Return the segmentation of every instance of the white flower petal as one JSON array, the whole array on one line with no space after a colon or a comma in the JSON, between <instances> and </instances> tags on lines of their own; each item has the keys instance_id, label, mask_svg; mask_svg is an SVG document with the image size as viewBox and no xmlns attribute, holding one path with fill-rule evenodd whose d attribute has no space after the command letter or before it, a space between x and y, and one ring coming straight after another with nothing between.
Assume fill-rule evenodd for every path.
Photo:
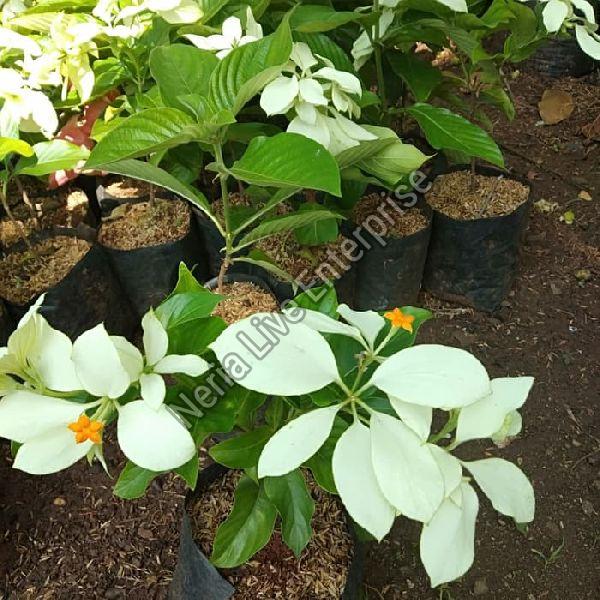
<instances>
[{"instance_id":1,"label":"white flower petal","mask_svg":"<svg viewBox=\"0 0 600 600\"><path fill-rule=\"evenodd\" d=\"M323 67L314 73L313 76L317 78L322 78L336 83L340 88L346 92L360 96L362 92L360 81L356 76L351 73L344 71L340 71L330 67Z\"/></svg>"},{"instance_id":2,"label":"white flower petal","mask_svg":"<svg viewBox=\"0 0 600 600\"><path fill-rule=\"evenodd\" d=\"M480 400L462 409L459 415L456 434L456 442L461 443L474 439L488 438L501 429L507 415L522 406L527 398L534 381L533 377L520 377L516 378L498 378L491 381L491 394Z\"/></svg>"},{"instance_id":3,"label":"white flower petal","mask_svg":"<svg viewBox=\"0 0 600 600\"><path fill-rule=\"evenodd\" d=\"M252 10L249 5L246 10L246 28L247 36L253 37L255 39L261 39L263 36L263 31L262 27L254 18Z\"/></svg>"},{"instance_id":4,"label":"white flower petal","mask_svg":"<svg viewBox=\"0 0 600 600\"><path fill-rule=\"evenodd\" d=\"M156 12L168 23L173 24L191 24L196 22L203 16L203 12L198 4L196 0L179 0L174 8L169 10L161 10Z\"/></svg>"},{"instance_id":5,"label":"white flower petal","mask_svg":"<svg viewBox=\"0 0 600 600\"><path fill-rule=\"evenodd\" d=\"M325 97L323 89L320 83L314 79L301 79L299 82L299 95L304 101L317 106L325 106L329 103L326 97Z\"/></svg>"},{"instance_id":6,"label":"white flower petal","mask_svg":"<svg viewBox=\"0 0 600 600\"><path fill-rule=\"evenodd\" d=\"M90 440L77 444L75 434L65 425L54 428L37 437L30 439L20 448L14 462L13 467L33 475L44 475L58 472L71 466L84 457L94 445Z\"/></svg>"},{"instance_id":7,"label":"white flower petal","mask_svg":"<svg viewBox=\"0 0 600 600\"><path fill-rule=\"evenodd\" d=\"M408 518L424 522L429 521L444 498L444 481L439 468L428 446L423 444L413 431L396 418L380 413L374 413L370 422L373 465L381 490L389 502L399 511Z\"/></svg>"},{"instance_id":8,"label":"white flower petal","mask_svg":"<svg viewBox=\"0 0 600 600\"><path fill-rule=\"evenodd\" d=\"M309 46L303 42L294 42L290 58L303 72L318 64L318 62L314 56Z\"/></svg>"},{"instance_id":9,"label":"white flower petal","mask_svg":"<svg viewBox=\"0 0 600 600\"><path fill-rule=\"evenodd\" d=\"M497 458L492 458L471 462L463 462L464 466L471 472L477 483L492 503L493 507L499 512L507 516L514 518L517 523L528 523L534 520L535 506L535 499L533 487L524 473L514 464L505 460Z\"/></svg>"},{"instance_id":10,"label":"white flower petal","mask_svg":"<svg viewBox=\"0 0 600 600\"><path fill-rule=\"evenodd\" d=\"M396 413L400 418L411 430L415 432L422 441L426 441L430 434L433 412L433 408L405 402L391 396L389 400Z\"/></svg>"},{"instance_id":11,"label":"white flower petal","mask_svg":"<svg viewBox=\"0 0 600 600\"><path fill-rule=\"evenodd\" d=\"M369 429L357 421L342 434L334 450L332 464L334 478L337 490L343 503L353 520L370 533L380 542L390 530L397 515L392 505L385 498L379 486L371 460L371 442Z\"/></svg>"},{"instance_id":12,"label":"white flower petal","mask_svg":"<svg viewBox=\"0 0 600 600\"><path fill-rule=\"evenodd\" d=\"M258 468L258 474L259 478L284 475L294 470L300 466L317 452L329 437L336 416L341 406L337 405L324 408L316 409L293 420L278 431L266 444L259 459Z\"/></svg>"},{"instance_id":13,"label":"white flower petal","mask_svg":"<svg viewBox=\"0 0 600 600\"><path fill-rule=\"evenodd\" d=\"M547 4L543 11L543 18L544 24L548 32L553 33L560 30L564 21L568 15L569 9L568 4L560 0L550 0Z\"/></svg>"},{"instance_id":14,"label":"white flower petal","mask_svg":"<svg viewBox=\"0 0 600 600\"><path fill-rule=\"evenodd\" d=\"M260 105L267 115L284 114L291 108L298 93L298 79L294 76L290 77L280 76L267 85L263 91L260 98Z\"/></svg>"},{"instance_id":15,"label":"white flower petal","mask_svg":"<svg viewBox=\"0 0 600 600\"><path fill-rule=\"evenodd\" d=\"M478 497L469 484L463 482L459 489L462 495L459 507L450 497L444 501L429 523L423 526L420 542L420 551L421 559L430 578L432 587L436 587L441 584L452 581L463 575L473 565L474 555L474 544L475 524L479 507Z\"/></svg>"},{"instance_id":16,"label":"white flower petal","mask_svg":"<svg viewBox=\"0 0 600 600\"><path fill-rule=\"evenodd\" d=\"M452 495L462 481L462 466L460 461L447 451L434 444L427 444L434 458L437 463L444 481L444 497L446 498Z\"/></svg>"},{"instance_id":17,"label":"white flower petal","mask_svg":"<svg viewBox=\"0 0 600 600\"><path fill-rule=\"evenodd\" d=\"M52 429L59 426L66 426L71 423L75 422L89 405L85 405L39 394L24 390L8 393L0 402L0 437L22 443L39 436Z\"/></svg>"},{"instance_id":18,"label":"white flower petal","mask_svg":"<svg viewBox=\"0 0 600 600\"><path fill-rule=\"evenodd\" d=\"M438 1L454 11L464 13L468 12L468 6L465 0L438 0Z\"/></svg>"},{"instance_id":19,"label":"white flower petal","mask_svg":"<svg viewBox=\"0 0 600 600\"><path fill-rule=\"evenodd\" d=\"M346 321L360 330L370 347L373 348L378 335L385 325L385 319L380 315L373 311L364 311L360 312L352 310L345 304L340 304L337 309L338 314Z\"/></svg>"},{"instance_id":20,"label":"white flower petal","mask_svg":"<svg viewBox=\"0 0 600 600\"><path fill-rule=\"evenodd\" d=\"M242 36L242 28L240 19L232 16L227 18L223 23L222 28L222 33L224 38L228 41L230 46L239 41Z\"/></svg>"},{"instance_id":21,"label":"white flower petal","mask_svg":"<svg viewBox=\"0 0 600 600\"><path fill-rule=\"evenodd\" d=\"M157 472L172 470L188 462L196 453L196 447L190 434L183 425L167 406L163 405L157 410L152 409L145 401L139 400L127 404L120 409L117 428L119 445L127 458L140 467Z\"/></svg>"},{"instance_id":22,"label":"white flower petal","mask_svg":"<svg viewBox=\"0 0 600 600\"><path fill-rule=\"evenodd\" d=\"M139 377L143 371L144 365L143 357L139 350L125 338L121 336L111 336L110 338L116 349L123 367L127 373L131 383L138 381Z\"/></svg>"},{"instance_id":23,"label":"white flower petal","mask_svg":"<svg viewBox=\"0 0 600 600\"><path fill-rule=\"evenodd\" d=\"M297 102L294 106L296 113L300 119L311 125L315 125L317 120L318 112L314 105L306 102Z\"/></svg>"},{"instance_id":24,"label":"white flower petal","mask_svg":"<svg viewBox=\"0 0 600 600\"><path fill-rule=\"evenodd\" d=\"M211 51L218 50L229 49L230 45L228 40L224 36L220 35L202 36L191 34L187 34L182 37L187 38L193 45L200 49Z\"/></svg>"},{"instance_id":25,"label":"white flower petal","mask_svg":"<svg viewBox=\"0 0 600 600\"><path fill-rule=\"evenodd\" d=\"M211 365L199 356L191 355L169 355L164 358L155 365L154 370L157 373L168 374L181 373L189 375L191 377L198 377L210 369Z\"/></svg>"},{"instance_id":26,"label":"white flower petal","mask_svg":"<svg viewBox=\"0 0 600 600\"><path fill-rule=\"evenodd\" d=\"M0 27L0 47L23 50L27 55L37 56L41 55L42 51L38 43L29 37L20 34L8 28Z\"/></svg>"},{"instance_id":27,"label":"white flower petal","mask_svg":"<svg viewBox=\"0 0 600 600\"><path fill-rule=\"evenodd\" d=\"M360 331L356 328L336 320L322 313L308 309L302 309L303 316L302 320L302 324L318 332L325 333L337 334L351 337L363 343ZM282 313L294 315L298 309L284 309Z\"/></svg>"},{"instance_id":28,"label":"white flower petal","mask_svg":"<svg viewBox=\"0 0 600 600\"><path fill-rule=\"evenodd\" d=\"M571 0L573 6L582 12L586 20L590 23L596 23L595 16L595 12L593 7L589 1L585 0Z\"/></svg>"},{"instance_id":29,"label":"white flower petal","mask_svg":"<svg viewBox=\"0 0 600 600\"><path fill-rule=\"evenodd\" d=\"M268 394L288 396L302 395L318 390L339 379L336 360L328 344L321 335L303 324L291 323L284 315L276 313L258 313L250 317L229 326L210 346L228 374L246 388Z\"/></svg>"},{"instance_id":30,"label":"white flower petal","mask_svg":"<svg viewBox=\"0 0 600 600\"><path fill-rule=\"evenodd\" d=\"M297 117L292 120L288 126L287 131L300 134L315 141L328 148L331 140L330 132L327 125L327 119L320 114L317 114L317 121L313 124L308 123Z\"/></svg>"},{"instance_id":31,"label":"white flower petal","mask_svg":"<svg viewBox=\"0 0 600 600\"><path fill-rule=\"evenodd\" d=\"M487 396L491 390L490 380L484 367L474 356L464 350L438 345L417 345L399 352L387 359L375 372L371 380L372 384L388 394L404 401L434 408L452 409L469 405Z\"/></svg>"},{"instance_id":32,"label":"white flower petal","mask_svg":"<svg viewBox=\"0 0 600 600\"><path fill-rule=\"evenodd\" d=\"M576 37L581 49L594 59L600 62L600 39L596 36L594 36L587 31L586 28L580 25L576 25L575 29L576 31Z\"/></svg>"},{"instance_id":33,"label":"white flower petal","mask_svg":"<svg viewBox=\"0 0 600 600\"><path fill-rule=\"evenodd\" d=\"M153 366L166 356L169 342L168 335L163 326L156 316L152 309L144 315L142 320L144 352L145 352L147 364Z\"/></svg>"},{"instance_id":34,"label":"white flower petal","mask_svg":"<svg viewBox=\"0 0 600 600\"><path fill-rule=\"evenodd\" d=\"M126 392L131 382L129 375L121 363L119 355L115 346L103 325L99 325L94 328L82 334L75 342L73 346L73 359L78 377L86 391L95 396L100 397L118 398Z\"/></svg>"},{"instance_id":35,"label":"white flower petal","mask_svg":"<svg viewBox=\"0 0 600 600\"><path fill-rule=\"evenodd\" d=\"M376 140L377 136L337 112L335 115L335 120L345 134L352 139L361 141Z\"/></svg>"},{"instance_id":36,"label":"white flower petal","mask_svg":"<svg viewBox=\"0 0 600 600\"><path fill-rule=\"evenodd\" d=\"M164 401L166 393L166 387L163 378L157 374L142 374L140 378L141 395L143 400L154 410L158 410Z\"/></svg>"}]
</instances>

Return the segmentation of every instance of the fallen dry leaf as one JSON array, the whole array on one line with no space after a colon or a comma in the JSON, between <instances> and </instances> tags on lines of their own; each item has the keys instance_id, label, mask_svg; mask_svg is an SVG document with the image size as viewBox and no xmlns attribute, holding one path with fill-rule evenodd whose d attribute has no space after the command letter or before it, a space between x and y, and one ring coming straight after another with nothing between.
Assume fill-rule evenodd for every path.
<instances>
[{"instance_id":1,"label":"fallen dry leaf","mask_svg":"<svg viewBox=\"0 0 600 600\"><path fill-rule=\"evenodd\" d=\"M600 114L595 120L588 124L582 127L582 132L585 137L591 140L595 140L600 141Z\"/></svg>"},{"instance_id":2,"label":"fallen dry leaf","mask_svg":"<svg viewBox=\"0 0 600 600\"><path fill-rule=\"evenodd\" d=\"M535 208L541 213L549 213L554 211L558 207L558 203L554 202L550 202L543 198L534 203Z\"/></svg>"},{"instance_id":3,"label":"fallen dry leaf","mask_svg":"<svg viewBox=\"0 0 600 600\"><path fill-rule=\"evenodd\" d=\"M545 91L539 104L539 112L545 124L552 125L559 123L570 117L573 112L575 105L573 97L567 92L556 89L549 89Z\"/></svg>"},{"instance_id":4,"label":"fallen dry leaf","mask_svg":"<svg viewBox=\"0 0 600 600\"><path fill-rule=\"evenodd\" d=\"M590 193L584 190L583 190L579 193L578 198L585 201L591 201L592 199L592 197Z\"/></svg>"}]
</instances>

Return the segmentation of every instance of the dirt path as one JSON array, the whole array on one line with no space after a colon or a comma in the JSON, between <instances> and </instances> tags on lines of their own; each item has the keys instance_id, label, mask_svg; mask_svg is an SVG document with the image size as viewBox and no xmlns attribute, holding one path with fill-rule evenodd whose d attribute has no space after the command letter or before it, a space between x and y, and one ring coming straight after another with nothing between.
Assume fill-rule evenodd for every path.
<instances>
[{"instance_id":1,"label":"dirt path","mask_svg":"<svg viewBox=\"0 0 600 600\"><path fill-rule=\"evenodd\" d=\"M425 326L420 340L464 347L475 353L495 376L527 374L536 376L535 388L523 412L524 434L503 451L475 443L464 450L478 457L484 451L519 462L533 480L537 498L537 517L526 534L519 533L509 521L498 516L483 498L478 522L476 563L466 577L443 592L430 590L418 558L418 529L401 519L390 539L372 550L365 587L369 599L458 600L475 596L485 599L534 600L581 600L600 598L600 193L600 144L588 141L580 130L600 114L598 87L570 81L550 82L574 94L577 109L568 121L552 127L538 127L537 103L548 82L525 75L515 83L520 119L512 126L501 125L497 132L513 168L533 181L535 198L559 203L554 212L532 215L524 246L518 282L502 310L492 317L423 297L424 304L440 309L438 319ZM11 471L6 445L0 446L0 596L22 600L92 598L146 600L164 597L176 557L178 517L182 499L182 486L170 480L156 484L147 498L130 503L114 500L106 477L81 465L53 477L35 478ZM575 223L568 225L558 219L567 209L575 212ZM581 191L591 194L592 200L577 199Z\"/></svg>"}]
</instances>

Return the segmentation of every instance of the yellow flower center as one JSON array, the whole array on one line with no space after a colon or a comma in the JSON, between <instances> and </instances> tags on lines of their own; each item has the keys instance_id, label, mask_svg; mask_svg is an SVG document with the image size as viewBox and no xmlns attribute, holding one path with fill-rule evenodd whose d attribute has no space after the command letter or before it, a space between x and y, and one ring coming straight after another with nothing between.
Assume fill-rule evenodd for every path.
<instances>
[{"instance_id":1,"label":"yellow flower center","mask_svg":"<svg viewBox=\"0 0 600 600\"><path fill-rule=\"evenodd\" d=\"M68 425L68 428L75 433L76 442L79 444L89 440L96 444L101 443L101 433L104 426L102 422L90 419L87 415L82 414L77 421Z\"/></svg>"},{"instance_id":2,"label":"yellow flower center","mask_svg":"<svg viewBox=\"0 0 600 600\"><path fill-rule=\"evenodd\" d=\"M395 310L389 311L384 314L385 318L391 321L392 327L397 328L401 328L413 334L413 324L415 317L411 315L405 314L398 308L393 309Z\"/></svg>"}]
</instances>

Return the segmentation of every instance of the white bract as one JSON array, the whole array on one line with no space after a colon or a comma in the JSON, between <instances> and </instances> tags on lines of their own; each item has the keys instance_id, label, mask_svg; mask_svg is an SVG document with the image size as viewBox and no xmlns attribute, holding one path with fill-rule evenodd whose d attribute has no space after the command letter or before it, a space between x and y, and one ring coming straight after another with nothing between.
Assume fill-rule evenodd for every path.
<instances>
[{"instance_id":1,"label":"white bract","mask_svg":"<svg viewBox=\"0 0 600 600\"><path fill-rule=\"evenodd\" d=\"M434 587L463 575L473 563L475 522L478 510L477 494L462 473L464 465L497 510L521 523L534 519L534 499L532 485L516 466L497 458L462 463L449 452L458 444L480 437L497 436L510 416L524 403L533 382L532 378L505 378L490 380L483 365L466 351L437 345L412 346L387 357L380 354L409 319L399 308L384 314L392 323L389 333L376 345L386 320L373 311L357 312L342 304L337 310L347 323L309 310L303 312L304 323L281 324L299 314L289 309L283 316L262 314L241 321L226 329L212 346L220 362L232 377L236 376L232 364L247 366L238 370L240 385L267 394L298 396L320 389L320 403L327 397L323 388L336 385L341 391L331 393L331 405L307 411L281 427L265 445L258 462L258 478L283 476L308 463L326 443L334 448L331 467L338 494L353 519L380 541L389 531L397 514L423 523L420 555ZM323 335L342 335L359 341L365 350L356 356L358 368L350 372L357 378L353 388L336 376L334 357ZM385 394L396 416L371 408L369 398L376 387ZM440 434L431 435L433 409L449 410L448 423ZM459 424L454 442L440 447L434 442L447 439ZM371 364L380 363L368 381L361 380ZM336 419L349 425L337 440L340 427L332 428Z\"/></svg>"},{"instance_id":2,"label":"white bract","mask_svg":"<svg viewBox=\"0 0 600 600\"><path fill-rule=\"evenodd\" d=\"M244 35L240 19L236 17L229 17L223 22L221 34L206 36L187 34L184 36L197 47L204 50L212 51L216 51L216 56L221 59L225 58L234 48L240 47L257 40L263 37L262 27L254 19L251 8L247 6L246 21L246 34Z\"/></svg>"},{"instance_id":3,"label":"white bract","mask_svg":"<svg viewBox=\"0 0 600 600\"><path fill-rule=\"evenodd\" d=\"M290 62L282 74L266 86L261 95L260 104L267 115L290 114L291 119L287 131L300 134L317 141L335 155L366 140L374 140L376 136L344 116L342 112L358 118L361 110L353 97L360 97L362 93L360 81L353 74L335 69L333 63L327 59L315 56L305 42L296 42L293 46ZM313 69L319 65L319 61L325 65L313 73Z\"/></svg>"},{"instance_id":4,"label":"white bract","mask_svg":"<svg viewBox=\"0 0 600 600\"><path fill-rule=\"evenodd\" d=\"M47 96L41 91L32 90L20 73L13 69L0 68L0 99L3 103L0 109L0 137L18 137L18 131L31 132L41 132L48 138L55 132L58 126L58 118L51 102Z\"/></svg>"}]
</instances>

